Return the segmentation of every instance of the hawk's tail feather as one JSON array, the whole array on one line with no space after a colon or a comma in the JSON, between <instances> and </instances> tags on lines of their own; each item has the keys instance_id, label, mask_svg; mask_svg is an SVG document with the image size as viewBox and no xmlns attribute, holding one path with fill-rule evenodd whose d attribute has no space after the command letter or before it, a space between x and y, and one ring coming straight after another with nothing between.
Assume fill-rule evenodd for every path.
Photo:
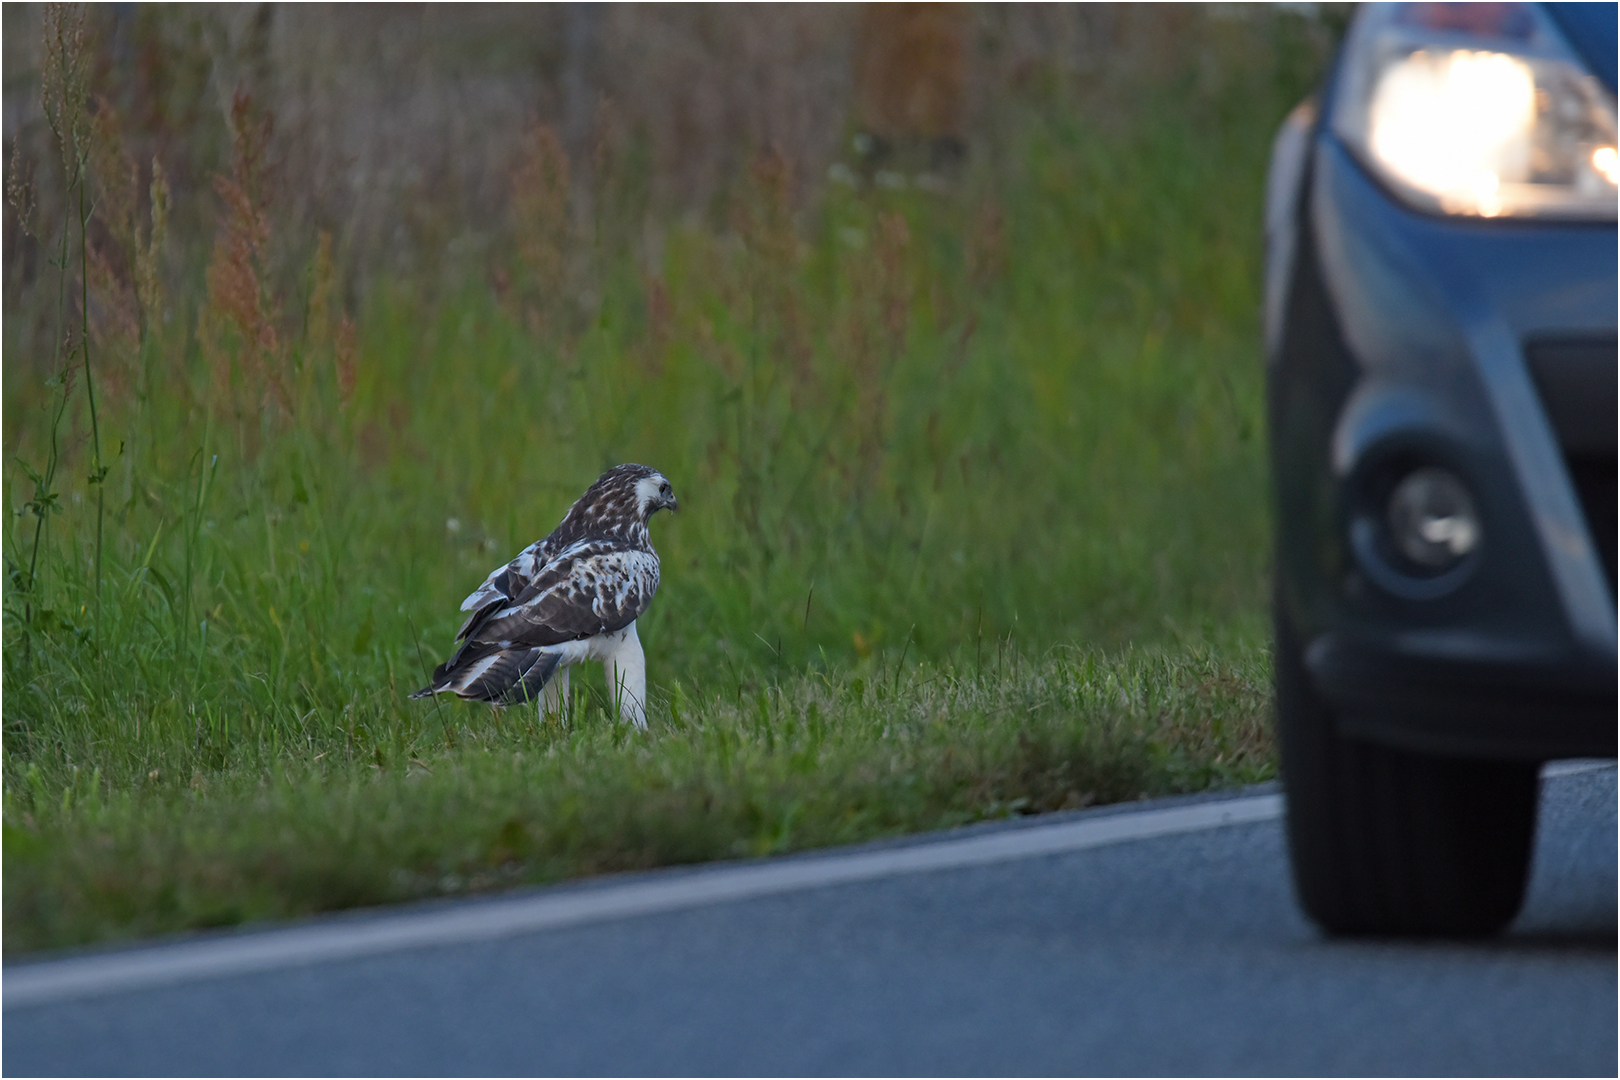
<instances>
[{"instance_id":1,"label":"hawk's tail feather","mask_svg":"<svg viewBox=\"0 0 1620 1080\"><path fill-rule=\"evenodd\" d=\"M532 648L526 656L527 666L515 683L509 688L501 699L502 704L518 704L536 700L559 666L560 658L557 654Z\"/></svg>"},{"instance_id":2,"label":"hawk's tail feather","mask_svg":"<svg viewBox=\"0 0 1620 1080\"><path fill-rule=\"evenodd\" d=\"M441 693L452 693L461 698L509 705L535 700L557 670L561 658L554 653L538 648L521 648L512 650L496 650L476 656L460 655L438 668L434 673L429 686L410 695L413 699Z\"/></svg>"}]
</instances>

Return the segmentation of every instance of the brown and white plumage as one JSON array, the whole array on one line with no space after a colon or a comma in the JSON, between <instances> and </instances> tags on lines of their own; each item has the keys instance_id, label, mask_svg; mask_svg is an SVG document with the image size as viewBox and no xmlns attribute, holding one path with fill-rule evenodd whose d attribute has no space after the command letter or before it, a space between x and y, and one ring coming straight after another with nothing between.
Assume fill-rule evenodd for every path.
<instances>
[{"instance_id":1,"label":"brown and white plumage","mask_svg":"<svg viewBox=\"0 0 1620 1080\"><path fill-rule=\"evenodd\" d=\"M602 660L623 719L645 727L645 663L634 622L647 608L659 584L659 559L651 544L647 524L653 512L678 506L667 478L644 465L626 464L609 469L577 500L554 531L493 572L460 606L470 613L456 637L461 644L454 655L434 671L430 684L411 697L450 693L467 699L509 704L538 700L542 709L555 709L567 689L568 667L586 660Z\"/></svg>"}]
</instances>

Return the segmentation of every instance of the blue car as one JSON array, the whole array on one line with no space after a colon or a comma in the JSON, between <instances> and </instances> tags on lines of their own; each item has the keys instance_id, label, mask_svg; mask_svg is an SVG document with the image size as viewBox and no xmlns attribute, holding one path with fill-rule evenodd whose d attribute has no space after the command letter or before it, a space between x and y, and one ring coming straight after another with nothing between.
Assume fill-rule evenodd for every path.
<instances>
[{"instance_id":1,"label":"blue car","mask_svg":"<svg viewBox=\"0 0 1620 1080\"><path fill-rule=\"evenodd\" d=\"M1615 4L1366 4L1357 11L1323 91L1287 117L1274 147L1267 193L1266 367L1275 528L1275 657L1278 735L1295 887L1305 911L1329 933L1472 936L1501 930L1519 911L1527 879L1543 761L1616 754L1617 212Z\"/></svg>"}]
</instances>

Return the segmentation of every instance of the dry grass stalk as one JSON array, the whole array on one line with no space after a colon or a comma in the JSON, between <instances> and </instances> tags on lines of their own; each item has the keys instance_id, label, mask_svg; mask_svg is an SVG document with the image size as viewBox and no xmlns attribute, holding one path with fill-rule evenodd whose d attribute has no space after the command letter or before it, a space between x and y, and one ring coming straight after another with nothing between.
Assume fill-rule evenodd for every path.
<instances>
[{"instance_id":1,"label":"dry grass stalk","mask_svg":"<svg viewBox=\"0 0 1620 1080\"><path fill-rule=\"evenodd\" d=\"M794 408L800 407L817 386L809 321L800 292L801 243L793 216L792 168L784 155L772 146L756 154L749 167L749 188L734 224L750 253L746 266L748 296L752 305L751 320L765 341L765 353L773 363L791 373L791 390Z\"/></svg>"},{"instance_id":2,"label":"dry grass stalk","mask_svg":"<svg viewBox=\"0 0 1620 1080\"><path fill-rule=\"evenodd\" d=\"M86 9L80 5L52 3L46 5L44 16L44 63L42 69L42 104L46 119L60 147L66 189L78 183L89 138L88 119L85 108L90 77L90 59L86 44Z\"/></svg>"},{"instance_id":3,"label":"dry grass stalk","mask_svg":"<svg viewBox=\"0 0 1620 1080\"><path fill-rule=\"evenodd\" d=\"M136 297L121 260L116 262L109 245L93 244L87 248L85 271L87 275L91 302L89 324L92 338L97 347L97 368L102 395L111 402L125 398L132 389L132 376L139 350L141 324Z\"/></svg>"},{"instance_id":4,"label":"dry grass stalk","mask_svg":"<svg viewBox=\"0 0 1620 1080\"><path fill-rule=\"evenodd\" d=\"M300 402L307 405L318 373L328 366L337 392L339 411L347 411L353 399L357 377L355 365L355 327L347 312L334 310L334 301L339 283L339 271L332 251L333 243L331 233L322 229L318 235L316 253L310 270L310 291L304 331L305 349L300 384Z\"/></svg>"},{"instance_id":5,"label":"dry grass stalk","mask_svg":"<svg viewBox=\"0 0 1620 1080\"><path fill-rule=\"evenodd\" d=\"M870 490L881 473L887 438L888 386L896 360L905 351L914 305L915 286L912 279L910 228L902 212L891 210L878 213L867 247L844 252L840 270L848 289L834 349L852 384L853 403L849 413L850 430L844 444L854 448L853 458L843 468L853 490Z\"/></svg>"},{"instance_id":6,"label":"dry grass stalk","mask_svg":"<svg viewBox=\"0 0 1620 1080\"><path fill-rule=\"evenodd\" d=\"M354 399L358 380L356 334L355 323L346 312L340 320L336 329L335 348L335 371L339 395L339 405L342 410L348 411Z\"/></svg>"},{"instance_id":7,"label":"dry grass stalk","mask_svg":"<svg viewBox=\"0 0 1620 1080\"><path fill-rule=\"evenodd\" d=\"M162 254L167 240L170 196L168 184L158 158L152 159L152 178L149 188L150 226L143 240L138 234L135 238L135 287L141 313L143 333L150 335L161 322L164 298L161 274Z\"/></svg>"},{"instance_id":8,"label":"dry grass stalk","mask_svg":"<svg viewBox=\"0 0 1620 1080\"><path fill-rule=\"evenodd\" d=\"M106 396L113 401L126 396L131 388L144 324L135 279L135 262L142 251L137 222L139 168L128 150L117 115L105 98L97 97L91 121L91 137L87 147L89 174L96 192L95 217L99 227L93 230L85 257L91 298L91 331L99 350L98 366Z\"/></svg>"},{"instance_id":9,"label":"dry grass stalk","mask_svg":"<svg viewBox=\"0 0 1620 1080\"><path fill-rule=\"evenodd\" d=\"M551 127L533 122L523 136L511 181L511 212L518 245L520 285L513 297L519 317L537 338L559 339L573 329L570 315L576 301L579 269L576 265L578 248L570 204L570 163L563 144Z\"/></svg>"},{"instance_id":10,"label":"dry grass stalk","mask_svg":"<svg viewBox=\"0 0 1620 1080\"><path fill-rule=\"evenodd\" d=\"M105 97L96 96L91 125L92 137L88 146L90 172L96 188L96 214L116 242L133 253L136 206L138 200L139 170L134 158L128 151L118 117Z\"/></svg>"},{"instance_id":11,"label":"dry grass stalk","mask_svg":"<svg viewBox=\"0 0 1620 1080\"><path fill-rule=\"evenodd\" d=\"M316 252L311 270L311 280L305 327L305 338L312 343L323 343L331 341L334 327L332 318L331 303L336 285L336 269L332 254L332 240L330 232L323 229L318 234Z\"/></svg>"},{"instance_id":12,"label":"dry grass stalk","mask_svg":"<svg viewBox=\"0 0 1620 1080\"><path fill-rule=\"evenodd\" d=\"M7 199L16 214L19 223L25 234L37 237L37 193L35 189L32 163L24 159L19 134L13 137L12 155L7 172Z\"/></svg>"},{"instance_id":13,"label":"dry grass stalk","mask_svg":"<svg viewBox=\"0 0 1620 1080\"><path fill-rule=\"evenodd\" d=\"M213 371L216 400L234 400L233 371L238 367L249 391L258 395L258 409L274 404L289 416L294 408L284 377L285 354L275 325L277 313L266 296L263 280L270 226L265 201L268 184L264 155L272 129L271 116L253 117L251 97L239 89L233 100L230 123L233 142L232 174L214 176L214 188L224 202L225 211L206 274L208 301L198 332ZM222 333L227 323L236 330L238 349L230 350Z\"/></svg>"}]
</instances>

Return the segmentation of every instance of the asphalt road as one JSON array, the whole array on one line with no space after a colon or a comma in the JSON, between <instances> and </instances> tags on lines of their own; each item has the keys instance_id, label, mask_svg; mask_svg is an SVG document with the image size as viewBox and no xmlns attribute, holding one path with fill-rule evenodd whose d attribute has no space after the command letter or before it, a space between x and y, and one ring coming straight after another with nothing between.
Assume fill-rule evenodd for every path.
<instances>
[{"instance_id":1,"label":"asphalt road","mask_svg":"<svg viewBox=\"0 0 1620 1080\"><path fill-rule=\"evenodd\" d=\"M1275 794L1107 809L787 860L650 874L495 899L329 919L290 928L5 967L2 1067L6 1075L525 1074L1616 1075L1616 782L1613 764L1553 775L1546 781L1532 890L1523 915L1504 938L1477 944L1345 943L1320 938L1291 903Z\"/></svg>"}]
</instances>

